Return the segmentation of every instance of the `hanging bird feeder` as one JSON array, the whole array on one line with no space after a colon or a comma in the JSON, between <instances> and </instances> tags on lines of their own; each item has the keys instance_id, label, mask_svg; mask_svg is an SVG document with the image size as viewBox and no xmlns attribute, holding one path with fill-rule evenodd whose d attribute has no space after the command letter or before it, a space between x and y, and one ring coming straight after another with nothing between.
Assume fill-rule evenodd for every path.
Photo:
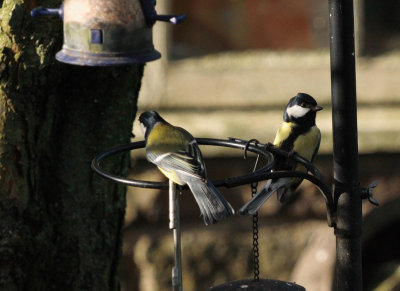
<instances>
[{"instance_id":1,"label":"hanging bird feeder","mask_svg":"<svg viewBox=\"0 0 400 291\"><path fill-rule=\"evenodd\" d=\"M56 59L61 62L77 65L88 66L115 66L149 62L160 58L161 54L153 47L152 28L156 21L164 21L176 24L184 19L186 15L158 15L155 9L155 0L65 0L63 4L59 9L38 7L30 12L33 17L41 15L58 15L63 19L64 39L62 50L56 54Z\"/></svg>"}]
</instances>

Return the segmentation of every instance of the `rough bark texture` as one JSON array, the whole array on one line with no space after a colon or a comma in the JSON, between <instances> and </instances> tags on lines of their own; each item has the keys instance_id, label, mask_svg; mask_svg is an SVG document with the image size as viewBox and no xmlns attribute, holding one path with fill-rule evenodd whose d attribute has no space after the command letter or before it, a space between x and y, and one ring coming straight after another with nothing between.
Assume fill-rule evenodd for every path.
<instances>
[{"instance_id":1,"label":"rough bark texture","mask_svg":"<svg viewBox=\"0 0 400 291\"><path fill-rule=\"evenodd\" d=\"M9 0L0 0L0 290L118 290L117 270L120 257L125 201L125 195L123 187L99 177L90 170L90 163L92 158L109 147L129 141L143 69L143 65L115 68L96 68L78 67L57 63L54 58L62 43L62 21L55 17L30 18L29 11L36 6L59 7L61 1ZM105 161L105 168L118 174L126 171L129 159L127 154Z\"/></svg>"}]
</instances>

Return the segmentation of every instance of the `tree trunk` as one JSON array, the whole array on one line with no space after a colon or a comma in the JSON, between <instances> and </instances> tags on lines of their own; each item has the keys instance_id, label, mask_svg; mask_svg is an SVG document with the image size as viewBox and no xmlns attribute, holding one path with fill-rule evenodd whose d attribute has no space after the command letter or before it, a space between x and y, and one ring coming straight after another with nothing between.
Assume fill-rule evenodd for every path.
<instances>
[{"instance_id":1,"label":"tree trunk","mask_svg":"<svg viewBox=\"0 0 400 291\"><path fill-rule=\"evenodd\" d=\"M62 47L62 21L55 17L30 18L29 11L38 5L38 0L0 0L0 290L46 290L119 290L117 272L121 249L125 202L124 187L97 176L90 168L91 160L99 153L114 145L129 142L144 65L114 68L100 68L80 67L62 64L55 61L55 53ZM123 154L104 162L106 169L120 175L125 174L129 163L129 154ZM60 7L60 1L42 0L40 5L46 7Z\"/></svg>"}]
</instances>

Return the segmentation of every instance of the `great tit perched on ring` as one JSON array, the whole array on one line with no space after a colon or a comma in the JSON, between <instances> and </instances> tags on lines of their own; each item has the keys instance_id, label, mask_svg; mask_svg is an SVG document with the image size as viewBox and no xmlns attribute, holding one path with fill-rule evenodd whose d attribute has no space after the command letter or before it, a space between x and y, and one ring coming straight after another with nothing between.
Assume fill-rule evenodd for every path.
<instances>
[{"instance_id":1,"label":"great tit perched on ring","mask_svg":"<svg viewBox=\"0 0 400 291\"><path fill-rule=\"evenodd\" d=\"M198 205L206 225L215 223L234 214L234 210L230 204L207 178L205 164L197 142L191 134L183 128L174 126L165 121L156 111L151 110L145 112L140 115L139 119L146 143L146 152L147 158L151 163L155 164L164 175L175 183L181 185L187 184L193 194Z\"/></svg>"},{"instance_id":2,"label":"great tit perched on ring","mask_svg":"<svg viewBox=\"0 0 400 291\"><path fill-rule=\"evenodd\" d=\"M309 161L313 162L319 149L321 137L320 131L315 122L317 111L324 109L318 105L314 98L307 94L303 93L299 93L290 99L285 109L283 117L284 121L277 132L273 145L288 152L295 152ZM301 183L303 179L299 178L280 178L269 180L263 187L250 201L240 208L239 213L243 215L251 215L255 214L266 200L275 192L277 192L277 197L279 201L283 203L287 201L291 195ZM306 167L276 155L274 170L293 170L307 172Z\"/></svg>"}]
</instances>

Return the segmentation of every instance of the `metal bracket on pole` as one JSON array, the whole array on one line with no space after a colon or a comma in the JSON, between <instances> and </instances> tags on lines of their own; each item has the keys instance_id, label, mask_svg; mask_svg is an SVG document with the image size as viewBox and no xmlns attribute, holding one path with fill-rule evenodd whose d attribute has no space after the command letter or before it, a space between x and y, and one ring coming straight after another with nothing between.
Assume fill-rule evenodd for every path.
<instances>
[{"instance_id":1,"label":"metal bracket on pole","mask_svg":"<svg viewBox=\"0 0 400 291\"><path fill-rule=\"evenodd\" d=\"M179 198L177 195L176 185L173 181L169 180L169 228L173 230L174 246L174 253L175 265L172 270L172 281L173 291L183 291L182 282L182 274L181 251L181 231L180 227L179 204Z\"/></svg>"}]
</instances>

